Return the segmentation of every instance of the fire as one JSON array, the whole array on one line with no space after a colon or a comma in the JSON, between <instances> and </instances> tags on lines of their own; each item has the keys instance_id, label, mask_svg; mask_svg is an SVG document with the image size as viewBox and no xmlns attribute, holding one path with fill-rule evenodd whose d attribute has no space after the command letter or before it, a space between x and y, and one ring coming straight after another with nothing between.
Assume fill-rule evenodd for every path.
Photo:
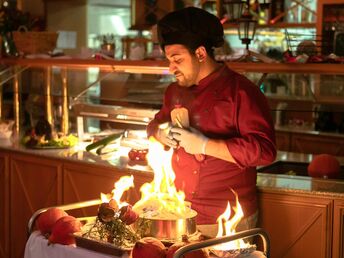
<instances>
[{"instance_id":1,"label":"fire","mask_svg":"<svg viewBox=\"0 0 344 258\"><path fill-rule=\"evenodd\" d=\"M187 213L191 210L185 201L185 193L177 190L174 184L175 176L172 166L171 160L172 158L173 150L165 151L163 145L154 138L150 136L149 141L149 150L147 156L148 163L152 168L154 172L154 178L152 182L143 184L141 188L141 199L134 205L133 209L139 214L143 214L148 217L162 218L167 219L175 219L188 217Z\"/></svg>"},{"instance_id":2,"label":"fire","mask_svg":"<svg viewBox=\"0 0 344 258\"><path fill-rule=\"evenodd\" d=\"M133 175L129 176L125 176L121 177L118 181L114 183L114 188L111 193L112 194L105 194L101 193L101 199L103 203L108 203L112 198L116 202L119 208L124 207L122 206L126 206L129 204L127 202L123 202L122 203L121 198L124 192L128 190L129 188L134 186L134 179Z\"/></svg>"},{"instance_id":3,"label":"fire","mask_svg":"<svg viewBox=\"0 0 344 258\"><path fill-rule=\"evenodd\" d=\"M232 207L235 212L235 213L231 219L229 219L231 214L231 206L229 202L228 201L227 207L224 213L219 216L217 220L218 226L218 232L216 237L228 236L232 235L236 233L236 226L237 226L244 215L243 211L239 202L237 194L232 190L236 197L236 207ZM240 239L214 246L213 249L220 250L234 250L246 248L250 247L250 244L243 241L243 239Z\"/></svg>"}]
</instances>

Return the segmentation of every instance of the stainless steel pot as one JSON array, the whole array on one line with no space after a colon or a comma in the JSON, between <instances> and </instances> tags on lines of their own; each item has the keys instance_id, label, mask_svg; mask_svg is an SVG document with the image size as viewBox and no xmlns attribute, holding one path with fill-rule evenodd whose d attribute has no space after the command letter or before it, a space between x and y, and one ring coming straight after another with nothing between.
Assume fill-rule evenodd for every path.
<instances>
[{"instance_id":1,"label":"stainless steel pot","mask_svg":"<svg viewBox=\"0 0 344 258\"><path fill-rule=\"evenodd\" d=\"M149 236L157 238L161 240L169 241L173 242L181 238L182 235L186 235L191 236L197 232L196 225L196 220L197 212L195 212L191 217L187 218L168 220L170 219L161 219L147 218L139 217L138 221L134 225L134 227L140 223L144 220L148 222L148 228L144 234L145 236Z\"/></svg>"}]
</instances>

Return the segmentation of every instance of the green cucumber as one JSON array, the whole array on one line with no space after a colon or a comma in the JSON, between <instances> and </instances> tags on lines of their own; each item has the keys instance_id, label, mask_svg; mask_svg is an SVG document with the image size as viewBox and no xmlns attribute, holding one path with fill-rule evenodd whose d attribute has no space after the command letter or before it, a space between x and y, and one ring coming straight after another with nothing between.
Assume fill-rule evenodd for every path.
<instances>
[{"instance_id":1,"label":"green cucumber","mask_svg":"<svg viewBox=\"0 0 344 258\"><path fill-rule=\"evenodd\" d=\"M104 146L102 147L104 147L110 143L111 142L118 139L119 138L124 134L122 133L114 133L116 134L112 134L100 140L90 144L86 146L86 151L90 151L98 147Z\"/></svg>"}]
</instances>

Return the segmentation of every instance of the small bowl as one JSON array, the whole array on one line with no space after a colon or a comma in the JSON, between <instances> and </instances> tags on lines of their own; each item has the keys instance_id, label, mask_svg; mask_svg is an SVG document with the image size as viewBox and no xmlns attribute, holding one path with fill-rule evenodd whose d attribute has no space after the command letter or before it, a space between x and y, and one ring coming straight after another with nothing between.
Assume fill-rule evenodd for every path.
<instances>
[{"instance_id":1,"label":"small bowl","mask_svg":"<svg viewBox=\"0 0 344 258\"><path fill-rule=\"evenodd\" d=\"M7 139L11 137L13 130L14 121L12 120L8 120L6 121L1 121L0 124L0 139Z\"/></svg>"}]
</instances>

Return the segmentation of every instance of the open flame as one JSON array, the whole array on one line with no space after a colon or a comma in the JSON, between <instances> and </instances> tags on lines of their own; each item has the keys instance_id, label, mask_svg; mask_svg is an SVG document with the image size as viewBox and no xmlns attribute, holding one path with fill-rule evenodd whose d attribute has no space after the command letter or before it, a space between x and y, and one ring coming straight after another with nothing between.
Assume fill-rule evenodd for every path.
<instances>
[{"instance_id":1,"label":"open flame","mask_svg":"<svg viewBox=\"0 0 344 258\"><path fill-rule=\"evenodd\" d=\"M147 155L147 159L154 172L154 178L152 182L143 184L140 190L141 192L141 199L134 205L133 210L142 215L142 214L146 217L162 218L167 219L172 219L187 218L191 210L187 202L185 202L185 193L177 190L174 184L175 176L171 162L173 151L172 149L165 151L164 146L153 137L149 137L149 150Z\"/></svg>"},{"instance_id":2,"label":"open flame","mask_svg":"<svg viewBox=\"0 0 344 258\"><path fill-rule=\"evenodd\" d=\"M232 235L236 233L236 227L239 223L242 218L243 218L244 214L238 199L237 193L232 190L236 197L236 207L232 207L235 213L231 219L229 219L231 215L231 206L229 202L228 203L227 207L224 213L219 216L217 220L218 226L218 232L216 237L228 236ZM217 245L213 247L213 249L220 250L234 250L248 248L251 246L249 243L245 243L242 239L238 239L233 241Z\"/></svg>"},{"instance_id":3,"label":"open flame","mask_svg":"<svg viewBox=\"0 0 344 258\"><path fill-rule=\"evenodd\" d=\"M107 194L101 193L101 199L103 203L107 203L111 201L109 200L114 200L118 206L118 208L120 208L124 206L127 206L128 204L127 202L123 202L122 203L121 198L124 192L128 190L129 188L134 186L134 179L133 175L129 176L125 176L121 177L118 181L114 183L114 188L111 193L112 194Z\"/></svg>"}]
</instances>

